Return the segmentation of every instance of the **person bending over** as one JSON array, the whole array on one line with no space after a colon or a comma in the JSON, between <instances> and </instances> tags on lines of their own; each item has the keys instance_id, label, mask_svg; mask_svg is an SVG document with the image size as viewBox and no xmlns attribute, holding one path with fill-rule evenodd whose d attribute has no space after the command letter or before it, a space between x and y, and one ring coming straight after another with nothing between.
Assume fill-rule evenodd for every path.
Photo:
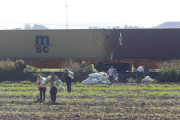
<instances>
[{"instance_id":1,"label":"person bending over","mask_svg":"<svg viewBox=\"0 0 180 120\"><path fill-rule=\"evenodd\" d=\"M142 76L142 72L145 78L144 70L143 66L139 66L137 69L136 74L137 79L137 83L140 82L141 84Z\"/></svg>"}]
</instances>

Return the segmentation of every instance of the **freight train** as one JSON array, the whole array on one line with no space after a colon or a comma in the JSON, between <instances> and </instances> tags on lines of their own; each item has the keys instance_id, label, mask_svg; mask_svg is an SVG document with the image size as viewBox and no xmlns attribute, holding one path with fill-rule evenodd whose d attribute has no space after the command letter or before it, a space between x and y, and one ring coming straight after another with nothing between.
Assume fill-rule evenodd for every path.
<instances>
[{"instance_id":1,"label":"freight train","mask_svg":"<svg viewBox=\"0 0 180 120\"><path fill-rule=\"evenodd\" d=\"M26 64L39 68L63 68L64 61L68 59L72 59L77 62L81 63L83 61L93 64L98 71L107 71L112 64L118 72L124 72L131 69L132 65L136 66L143 65L147 69L157 69L157 63L161 61L167 61L176 58L180 58L180 29L83 29L77 30L0 30L0 59L6 59L8 58L14 60L19 59L23 59Z\"/></svg>"}]
</instances>

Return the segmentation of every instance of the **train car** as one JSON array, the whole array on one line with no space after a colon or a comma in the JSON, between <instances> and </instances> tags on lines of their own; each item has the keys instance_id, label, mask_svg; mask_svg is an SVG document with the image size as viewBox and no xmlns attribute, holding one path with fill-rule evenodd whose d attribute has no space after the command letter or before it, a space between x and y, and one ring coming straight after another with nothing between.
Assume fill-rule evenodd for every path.
<instances>
[{"instance_id":1,"label":"train car","mask_svg":"<svg viewBox=\"0 0 180 120\"><path fill-rule=\"evenodd\" d=\"M88 62L95 65L95 68L99 71L107 71L110 66L112 65L116 68L118 72L124 72L128 70L130 71L132 65L136 66L143 65L147 69L157 69L157 63L163 60L167 61L174 58L180 58L179 49L180 29L114 29L110 30L104 29L84 29L80 30L0 30L0 58L4 59L8 58L14 60L18 59L22 59L29 65L39 68L63 68L64 60L72 59L80 63L83 61Z\"/></svg>"},{"instance_id":2,"label":"train car","mask_svg":"<svg viewBox=\"0 0 180 120\"><path fill-rule=\"evenodd\" d=\"M180 29L114 29L113 32L114 38L113 55L113 59L115 59L119 61L124 61L132 65L132 64L136 66L142 65L146 67L146 68L150 68L154 69L157 68L157 63L161 61L167 61L173 59L179 59L180 57L180 52L179 48L180 42Z\"/></svg>"},{"instance_id":3,"label":"train car","mask_svg":"<svg viewBox=\"0 0 180 120\"><path fill-rule=\"evenodd\" d=\"M110 51L112 54L112 43L111 46L109 45L110 33L112 34L113 33L108 30L100 29L88 29L84 30L85 29L81 30L1 30L0 33L0 59L4 59L8 58L13 60L17 59L21 59L25 60L26 64L28 64L38 68L62 68L65 60L72 59L78 62L85 61L89 61L93 63L98 63L96 62L102 61L110 56Z\"/></svg>"},{"instance_id":4,"label":"train car","mask_svg":"<svg viewBox=\"0 0 180 120\"><path fill-rule=\"evenodd\" d=\"M175 58L180 58L180 29L120 29L118 30L114 30L114 59L123 60L130 60L128 59L134 60L138 59L139 61L140 59L147 60L163 60Z\"/></svg>"},{"instance_id":5,"label":"train car","mask_svg":"<svg viewBox=\"0 0 180 120\"><path fill-rule=\"evenodd\" d=\"M45 59L47 60L52 59L62 60L71 58L80 60L83 59L93 59L91 60L100 59L104 59L105 57L104 46L105 48L104 35L104 31L102 30L8 30L2 31L0 31L0 58L7 58L15 59L19 58L32 60L41 59Z\"/></svg>"}]
</instances>

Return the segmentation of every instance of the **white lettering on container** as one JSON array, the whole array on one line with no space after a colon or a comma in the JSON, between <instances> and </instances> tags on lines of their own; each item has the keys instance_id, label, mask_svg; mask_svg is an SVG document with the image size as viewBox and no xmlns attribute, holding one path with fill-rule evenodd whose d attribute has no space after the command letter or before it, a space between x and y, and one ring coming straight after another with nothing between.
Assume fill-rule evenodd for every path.
<instances>
[{"instance_id":1,"label":"white lettering on container","mask_svg":"<svg viewBox=\"0 0 180 120\"><path fill-rule=\"evenodd\" d=\"M120 35L119 42L121 46L122 44L122 33L120 31Z\"/></svg>"}]
</instances>

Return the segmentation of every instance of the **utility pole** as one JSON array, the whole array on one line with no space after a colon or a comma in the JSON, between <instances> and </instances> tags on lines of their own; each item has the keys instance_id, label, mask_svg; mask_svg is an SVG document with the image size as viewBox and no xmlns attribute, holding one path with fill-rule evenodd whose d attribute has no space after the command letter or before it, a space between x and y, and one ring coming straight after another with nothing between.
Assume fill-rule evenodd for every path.
<instances>
[{"instance_id":1,"label":"utility pole","mask_svg":"<svg viewBox=\"0 0 180 120\"><path fill-rule=\"evenodd\" d=\"M68 3L67 5L67 0L66 1L66 6L65 4L66 10L66 29L68 29L68 20L67 11Z\"/></svg>"}]
</instances>

